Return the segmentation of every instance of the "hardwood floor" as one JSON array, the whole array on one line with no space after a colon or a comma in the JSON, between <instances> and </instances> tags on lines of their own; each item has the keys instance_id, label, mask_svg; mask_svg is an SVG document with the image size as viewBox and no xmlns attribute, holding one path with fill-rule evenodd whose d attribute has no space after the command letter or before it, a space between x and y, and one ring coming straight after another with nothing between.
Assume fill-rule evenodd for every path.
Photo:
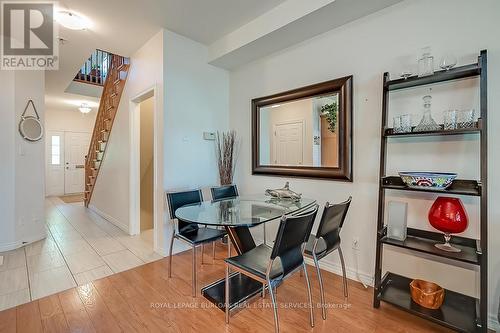
<instances>
[{"instance_id":1,"label":"hardwood floor","mask_svg":"<svg viewBox=\"0 0 500 333\"><path fill-rule=\"evenodd\" d=\"M56 294L4 311L0 313L0 332L213 332L274 332L273 315L269 295L264 299L258 297L252 300L247 307L233 314L229 326L225 324L223 312L215 308L200 295L195 298L191 298L191 254L189 250L173 257L173 278L169 279L167 273L169 259L163 259ZM315 308L315 326L312 330L309 325L308 309L303 307L307 299L304 277L300 277L298 273L278 288L280 332L450 332L450 331L385 304L379 309L372 309L372 289L365 290L359 283L349 281L349 298L346 304L342 295L342 285L340 276L325 272L324 278L327 301L330 307L326 321L322 320L320 308ZM204 264L198 269L198 285L202 286L224 276L223 258L227 250L219 244L214 265L207 250ZM319 289L316 275L311 266L308 271L312 280L314 302L319 302Z\"/></svg>"}]
</instances>

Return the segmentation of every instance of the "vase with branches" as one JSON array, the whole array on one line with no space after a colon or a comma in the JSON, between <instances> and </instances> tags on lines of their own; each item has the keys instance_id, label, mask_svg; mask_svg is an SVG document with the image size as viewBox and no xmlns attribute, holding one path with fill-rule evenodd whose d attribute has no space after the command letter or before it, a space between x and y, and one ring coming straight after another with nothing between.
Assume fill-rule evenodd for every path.
<instances>
[{"instance_id":1,"label":"vase with branches","mask_svg":"<svg viewBox=\"0 0 500 333\"><path fill-rule=\"evenodd\" d=\"M220 182L221 185L227 185L232 184L234 175L236 152L235 154L236 136L236 131L229 131L227 132L217 133L216 138L216 155L217 159Z\"/></svg>"}]
</instances>

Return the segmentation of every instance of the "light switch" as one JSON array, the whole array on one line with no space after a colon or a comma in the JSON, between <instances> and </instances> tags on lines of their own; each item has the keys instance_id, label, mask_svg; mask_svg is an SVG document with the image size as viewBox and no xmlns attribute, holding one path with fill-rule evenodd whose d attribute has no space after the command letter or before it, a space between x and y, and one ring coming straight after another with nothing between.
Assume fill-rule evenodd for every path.
<instances>
[{"instance_id":1,"label":"light switch","mask_svg":"<svg viewBox=\"0 0 500 333\"><path fill-rule=\"evenodd\" d=\"M203 132L203 139L206 140L213 140L211 141L215 140L215 133L213 132Z\"/></svg>"}]
</instances>

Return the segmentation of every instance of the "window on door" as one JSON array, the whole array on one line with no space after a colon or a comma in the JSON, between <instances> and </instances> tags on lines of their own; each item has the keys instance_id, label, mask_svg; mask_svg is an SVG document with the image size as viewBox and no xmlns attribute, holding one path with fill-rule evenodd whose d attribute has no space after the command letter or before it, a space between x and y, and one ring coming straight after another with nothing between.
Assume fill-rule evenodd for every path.
<instances>
[{"instance_id":1,"label":"window on door","mask_svg":"<svg viewBox=\"0 0 500 333\"><path fill-rule=\"evenodd\" d=\"M51 136L51 165L61 165L61 137L58 135L55 135Z\"/></svg>"}]
</instances>

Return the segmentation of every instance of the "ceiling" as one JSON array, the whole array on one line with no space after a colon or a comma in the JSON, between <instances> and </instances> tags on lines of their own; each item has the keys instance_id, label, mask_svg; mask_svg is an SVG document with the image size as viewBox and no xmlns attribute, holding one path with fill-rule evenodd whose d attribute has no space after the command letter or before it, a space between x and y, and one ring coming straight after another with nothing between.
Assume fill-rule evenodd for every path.
<instances>
[{"instance_id":1,"label":"ceiling","mask_svg":"<svg viewBox=\"0 0 500 333\"><path fill-rule=\"evenodd\" d=\"M165 28L207 45L245 24L283 2L284 0L107 0L59 0L58 7L62 10L70 10L88 19L91 23L91 27L84 31L74 31L59 27L59 36L67 40L64 45L60 45L59 56L59 71L46 71L46 110L56 109L77 111L74 104L86 100L94 103L96 98L83 98L79 95L64 92L72 80L78 69L97 47L120 55L129 56L162 28Z\"/></svg>"}]
</instances>

